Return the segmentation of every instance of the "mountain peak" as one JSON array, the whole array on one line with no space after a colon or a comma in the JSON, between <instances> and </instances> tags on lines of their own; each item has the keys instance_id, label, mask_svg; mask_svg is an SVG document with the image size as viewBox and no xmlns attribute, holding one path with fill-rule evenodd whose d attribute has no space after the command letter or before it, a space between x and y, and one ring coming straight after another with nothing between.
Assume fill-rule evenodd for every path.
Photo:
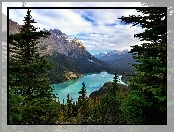
<instances>
[{"instance_id":1,"label":"mountain peak","mask_svg":"<svg viewBox=\"0 0 174 132\"><path fill-rule=\"evenodd\" d=\"M74 40L78 40L75 36Z\"/></svg>"},{"instance_id":2,"label":"mountain peak","mask_svg":"<svg viewBox=\"0 0 174 132\"><path fill-rule=\"evenodd\" d=\"M50 31L56 34L57 35L59 35L63 33L58 29L52 29L54 30L50 29Z\"/></svg>"},{"instance_id":3,"label":"mountain peak","mask_svg":"<svg viewBox=\"0 0 174 132\"><path fill-rule=\"evenodd\" d=\"M51 33L47 38L41 37L39 41L40 41L39 45L38 43L39 51L41 54L42 55L49 55L55 52L66 55L66 56L73 57L85 56L89 55L89 54L86 50L81 41L79 40L75 37L74 39L70 40L68 40L68 36L64 33L63 33L58 29L50 29L49 31L44 28L44 31L47 31ZM9 22L9 30L11 34L19 32L19 28L22 26L15 22L14 23L11 19ZM5 26L4 29L6 28Z\"/></svg>"},{"instance_id":4,"label":"mountain peak","mask_svg":"<svg viewBox=\"0 0 174 132\"><path fill-rule=\"evenodd\" d=\"M75 37L72 41L77 42L81 42Z\"/></svg>"},{"instance_id":5,"label":"mountain peak","mask_svg":"<svg viewBox=\"0 0 174 132\"><path fill-rule=\"evenodd\" d=\"M84 47L81 41L79 40L75 37L71 42L71 43L75 44L79 47Z\"/></svg>"}]
</instances>

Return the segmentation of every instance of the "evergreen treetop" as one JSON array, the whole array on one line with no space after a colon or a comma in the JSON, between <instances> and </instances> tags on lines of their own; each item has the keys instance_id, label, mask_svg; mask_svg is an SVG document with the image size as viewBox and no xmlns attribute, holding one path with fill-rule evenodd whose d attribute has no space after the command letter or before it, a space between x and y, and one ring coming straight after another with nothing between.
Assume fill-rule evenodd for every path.
<instances>
[{"instance_id":1,"label":"evergreen treetop","mask_svg":"<svg viewBox=\"0 0 174 132\"><path fill-rule=\"evenodd\" d=\"M31 14L31 10L28 9L27 14L24 20L24 24L21 29L19 33L9 35L10 52L9 59L9 87L13 92L14 90L14 94L22 96L24 99L23 104L23 108L21 112L22 116L22 119L21 124L48 124L56 121L52 117L52 121L48 116L49 115L57 115L58 113L54 111L50 110L51 109L55 107L55 103L53 94L52 93L53 88L49 86L50 81L49 78L48 73L49 71L52 67L47 61L44 56L40 56L38 49L38 46L40 37L47 37L50 33L42 31L36 31L37 27L36 29L32 24L33 23L37 23L32 18ZM14 111L10 111L11 114ZM10 108L12 104L10 103ZM50 107L50 109L47 108Z\"/></svg>"},{"instance_id":2,"label":"evergreen treetop","mask_svg":"<svg viewBox=\"0 0 174 132\"><path fill-rule=\"evenodd\" d=\"M142 12L143 16L140 15L136 16L134 15L127 17L122 16L120 19L127 24L128 23L132 23L132 26L140 25L143 28L145 28L145 31L143 33L135 34L134 37L138 38L142 41L148 41L139 45L132 46L130 53L138 53L134 58L140 63L134 65L137 71L136 75L132 77L130 85L131 91L124 103L123 102L121 108L124 114L127 114L130 120L129 124L130 123L151 123L151 120L155 120L159 123L165 123L166 119L166 107L167 77L167 65L166 67L167 61L167 40L166 42L167 36L167 8L137 8L137 12ZM161 117L161 119L158 118Z\"/></svg>"}]
</instances>

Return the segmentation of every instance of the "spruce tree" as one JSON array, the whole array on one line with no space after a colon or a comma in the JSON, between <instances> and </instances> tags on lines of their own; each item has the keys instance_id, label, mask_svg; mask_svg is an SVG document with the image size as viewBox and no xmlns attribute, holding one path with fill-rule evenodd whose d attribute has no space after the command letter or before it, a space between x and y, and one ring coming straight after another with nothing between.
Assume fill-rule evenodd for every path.
<instances>
[{"instance_id":1,"label":"spruce tree","mask_svg":"<svg viewBox=\"0 0 174 132\"><path fill-rule=\"evenodd\" d=\"M116 96L116 92L119 90L118 79L119 78L117 73L117 69L114 74L114 76L112 84L112 88L108 90L112 93L109 93L113 95L111 96Z\"/></svg>"},{"instance_id":2,"label":"spruce tree","mask_svg":"<svg viewBox=\"0 0 174 132\"><path fill-rule=\"evenodd\" d=\"M118 76L117 71L115 71L113 80L112 85L112 87L108 88L108 89L106 93L102 98L101 96L100 111L99 109L101 116L102 114L101 118L100 123L109 124L118 124L118 115L120 104L120 100L118 99L121 99L120 90L118 82Z\"/></svg>"},{"instance_id":3,"label":"spruce tree","mask_svg":"<svg viewBox=\"0 0 174 132\"><path fill-rule=\"evenodd\" d=\"M71 100L68 93L67 98L67 106L68 108L67 115L69 119L72 115L72 105L73 99L71 97Z\"/></svg>"},{"instance_id":4,"label":"spruce tree","mask_svg":"<svg viewBox=\"0 0 174 132\"><path fill-rule=\"evenodd\" d=\"M167 116L166 109L166 103L167 73L166 69L167 63L167 48L166 50L167 42L167 20L166 16L167 12L167 8L138 8L137 11L147 15L143 16L140 15L136 16L134 15L127 17L122 16L120 19L127 24L132 23L132 26L140 25L142 28L146 28L143 33L135 34L134 37L138 38L142 41L148 41L145 43L140 44L142 45L138 45L132 46L130 53L134 54L133 58L140 63L138 64L133 64L136 69L136 74L132 77L130 86L131 88L130 94L128 96L127 100L123 103L121 108L127 118L129 117L126 123L133 124L166 124Z\"/></svg>"},{"instance_id":5,"label":"spruce tree","mask_svg":"<svg viewBox=\"0 0 174 132\"><path fill-rule=\"evenodd\" d=\"M81 122L82 124L85 123L87 116L88 112L87 114L88 111L87 108L88 104L87 106L88 102L86 95L87 91L86 93L86 87L84 81L82 84L82 87L80 91L78 92L80 95L78 99L79 114L81 115Z\"/></svg>"},{"instance_id":6,"label":"spruce tree","mask_svg":"<svg viewBox=\"0 0 174 132\"><path fill-rule=\"evenodd\" d=\"M86 92L87 94L86 89L86 87L84 82L83 81L81 91L77 92L82 95L79 96L79 100L80 100L84 101L86 97Z\"/></svg>"},{"instance_id":7,"label":"spruce tree","mask_svg":"<svg viewBox=\"0 0 174 132\"><path fill-rule=\"evenodd\" d=\"M9 101L10 105L9 110L9 124L17 124L22 121L22 116L23 118L22 114L21 109L22 111L23 106L22 104L24 99L21 95L17 95L13 93L15 92L11 89L9 91Z\"/></svg>"},{"instance_id":8,"label":"spruce tree","mask_svg":"<svg viewBox=\"0 0 174 132\"><path fill-rule=\"evenodd\" d=\"M168 126L171 125L171 127L168 127L169 129L172 128L174 115L174 110L173 112L174 106L173 100L174 96L174 91L173 87L174 81L174 58L173 60L174 52L174 44L173 46L174 38L174 28L173 24L174 22L173 15L174 17L173 11L174 5L171 1L165 2L167 1L163 1L159 2L142 2L143 5L147 5L149 7L167 7L167 39L167 107L167 116L168 118L167 122ZM165 130L167 131L166 128ZM161 131L161 128L160 129Z\"/></svg>"},{"instance_id":9,"label":"spruce tree","mask_svg":"<svg viewBox=\"0 0 174 132\"><path fill-rule=\"evenodd\" d=\"M52 118L50 118L51 116L56 114L57 112L51 110L49 110L54 108L55 102L52 94L52 90L53 90L49 85L50 82L48 74L49 70L53 67L46 61L45 57L40 55L38 49L39 39L42 37L46 37L51 34L50 33L42 31L36 31L37 29L31 24L33 23L37 23L32 18L31 14L31 10L28 9L27 14L24 20L24 24L20 30L20 32L12 35L9 35L10 52L9 61L9 83L10 89L14 90L14 94L20 95L24 97L24 101L23 103L24 107L23 112L23 117L22 122L19 122L19 124L41 124L54 123L56 119ZM8 105L12 105L11 103Z\"/></svg>"}]
</instances>

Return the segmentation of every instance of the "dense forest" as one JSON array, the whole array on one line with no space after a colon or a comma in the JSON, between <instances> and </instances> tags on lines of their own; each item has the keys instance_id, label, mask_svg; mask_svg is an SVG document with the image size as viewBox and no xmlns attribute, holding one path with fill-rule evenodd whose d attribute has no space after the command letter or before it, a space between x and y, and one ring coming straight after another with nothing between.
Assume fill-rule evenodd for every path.
<instances>
[{"instance_id":1,"label":"dense forest","mask_svg":"<svg viewBox=\"0 0 174 132\"><path fill-rule=\"evenodd\" d=\"M76 94L79 94L78 101L75 101L67 94L67 103L56 102L57 95L52 94L53 89L49 86L50 82L49 74L54 64L50 64L44 56L40 56L38 52L37 45L39 43L38 39L41 37L47 37L50 33L43 31L36 31L36 29L31 23L36 23L30 14L32 10L28 10L23 24L20 33L9 35L8 42L12 45L9 50L10 54L9 59L9 86L8 90L9 94L8 104L9 108L8 124L167 124L167 55L167 17L166 19L167 12L167 8L137 8L136 10L145 14L150 14L145 16L135 16L135 15L127 17L121 16L121 21L127 24L132 23L132 26L140 25L142 28L146 28L143 33L135 34L134 37L144 40L149 42L138 45L132 46L130 53L132 53L135 60L140 63L134 65L136 70L135 74L127 74L131 77L127 89L118 83L117 70L112 82L109 84L107 89L104 94L96 97L86 97L86 89L85 82L82 83L82 89Z\"/></svg>"},{"instance_id":2,"label":"dense forest","mask_svg":"<svg viewBox=\"0 0 174 132\"><path fill-rule=\"evenodd\" d=\"M105 70L109 73L112 73L113 75L115 67L111 66L110 66L106 63L96 59L96 58L93 57L93 61L94 59L96 63L91 62L86 59L86 57L82 58L74 59L76 58L69 57L63 54L61 54L57 52L53 52L53 54L51 55L45 55L46 60L53 66L52 70L49 71L49 76L51 84L56 84L61 83L74 78L71 78L68 74L69 72L73 72L77 77L77 78L81 76L82 76L82 74L89 73L102 72L100 71Z\"/></svg>"}]
</instances>

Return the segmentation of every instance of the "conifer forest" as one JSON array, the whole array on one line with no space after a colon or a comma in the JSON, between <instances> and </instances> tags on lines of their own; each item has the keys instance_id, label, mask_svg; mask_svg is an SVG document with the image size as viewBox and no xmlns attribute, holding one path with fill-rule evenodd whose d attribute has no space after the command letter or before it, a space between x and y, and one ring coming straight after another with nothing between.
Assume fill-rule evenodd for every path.
<instances>
[{"instance_id":1,"label":"conifer forest","mask_svg":"<svg viewBox=\"0 0 174 132\"><path fill-rule=\"evenodd\" d=\"M147 125L167 124L167 17L167 8L136 8L136 12L141 12L148 15L143 16L139 15L138 16L132 15L128 17L123 16L119 18L123 24L132 24L132 26L138 25L143 28L146 28L144 32L133 35L141 41L147 41L147 43L132 46L130 52L137 63L132 66L135 68L135 74L128 74L125 76L129 76L129 82L128 87L118 83L118 74L116 69L114 72L114 77L112 82L107 85L107 89L104 94L96 97L88 97L87 94L85 82L81 83L81 90L77 93L79 96L76 102L68 93L62 104L59 100L59 95L53 94L53 87L50 86L50 79L57 80L53 77L50 77L50 71L57 65L61 66L66 64L76 69L78 66L74 64L64 63L53 64L48 61L48 57L44 56L41 56L38 50L39 39L48 37L51 34L45 30L39 30L32 25L33 23L37 23L32 17L32 11L28 9L23 21L24 23L20 29L20 33L11 34L8 36L9 52L8 69L9 73L8 78L8 124L19 125L36 124L40 125L79 124L110 124L123 125L127 124L142 125L146 124ZM60 67L55 75L57 78L61 78L63 74ZM83 68L89 69L90 65L85 65L85 62Z\"/></svg>"}]
</instances>

